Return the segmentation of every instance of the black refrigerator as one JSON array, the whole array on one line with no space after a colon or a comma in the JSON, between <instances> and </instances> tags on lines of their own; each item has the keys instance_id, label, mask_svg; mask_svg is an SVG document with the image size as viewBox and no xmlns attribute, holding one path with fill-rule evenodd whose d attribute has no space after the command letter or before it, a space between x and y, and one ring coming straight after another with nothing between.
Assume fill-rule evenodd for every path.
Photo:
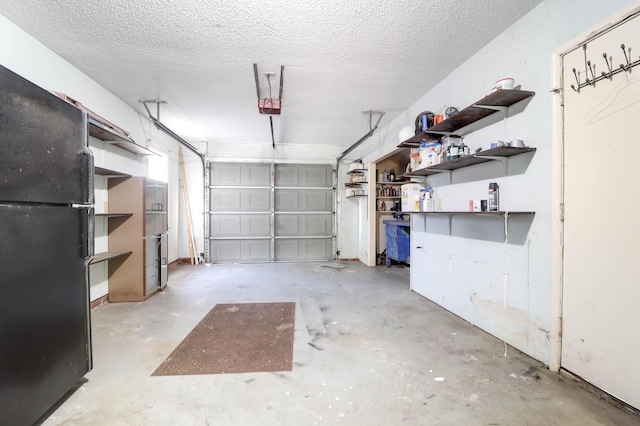
<instances>
[{"instance_id":1,"label":"black refrigerator","mask_svg":"<svg viewBox=\"0 0 640 426\"><path fill-rule=\"evenodd\" d=\"M0 65L0 425L29 425L39 421L41 417L75 386L92 367L88 265L93 255L93 157L88 145L87 114Z\"/></svg>"}]
</instances>

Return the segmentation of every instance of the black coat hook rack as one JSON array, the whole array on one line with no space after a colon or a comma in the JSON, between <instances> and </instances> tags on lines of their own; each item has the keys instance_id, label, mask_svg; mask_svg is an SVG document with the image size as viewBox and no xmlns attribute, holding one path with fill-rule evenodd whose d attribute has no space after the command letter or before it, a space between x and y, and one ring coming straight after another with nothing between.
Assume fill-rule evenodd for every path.
<instances>
[{"instance_id":1,"label":"black coat hook rack","mask_svg":"<svg viewBox=\"0 0 640 426\"><path fill-rule=\"evenodd\" d=\"M613 70L613 57L608 55L606 52L602 54L606 64L608 72L603 71L600 75L596 77L596 64L587 59L587 44L583 45L584 58L585 62L585 68L584 73L585 81L581 83L580 76L581 72L577 71L575 67L572 70L577 84L571 84L571 88L579 94L581 89L587 86L591 86L595 87L596 82L606 79L612 80L613 75L623 72L631 72L632 68L640 65L640 59L631 62L631 48L627 48L624 43L619 46L623 52L625 63L621 63L619 67Z\"/></svg>"}]
</instances>

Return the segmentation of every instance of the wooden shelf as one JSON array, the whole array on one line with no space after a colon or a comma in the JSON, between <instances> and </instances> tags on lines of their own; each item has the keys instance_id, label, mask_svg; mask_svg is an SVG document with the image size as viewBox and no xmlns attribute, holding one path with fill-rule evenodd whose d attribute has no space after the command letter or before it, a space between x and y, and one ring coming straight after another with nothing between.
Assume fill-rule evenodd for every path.
<instances>
[{"instance_id":1,"label":"wooden shelf","mask_svg":"<svg viewBox=\"0 0 640 426\"><path fill-rule=\"evenodd\" d=\"M398 147L404 147L415 148L420 146L420 142L424 139L428 141L437 140L444 135L453 134L463 128L495 113L504 108L507 108L523 100L534 96L535 92L520 90L497 90L497 91L483 98L429 129L402 142Z\"/></svg>"},{"instance_id":2,"label":"wooden shelf","mask_svg":"<svg viewBox=\"0 0 640 426\"><path fill-rule=\"evenodd\" d=\"M362 184L366 184L369 183L365 181L363 182L349 182L345 183L345 187L358 187Z\"/></svg>"},{"instance_id":3,"label":"wooden shelf","mask_svg":"<svg viewBox=\"0 0 640 426\"><path fill-rule=\"evenodd\" d=\"M349 171L346 173L350 175L355 174L361 174L369 170L367 169L354 169Z\"/></svg>"},{"instance_id":4,"label":"wooden shelf","mask_svg":"<svg viewBox=\"0 0 640 426\"><path fill-rule=\"evenodd\" d=\"M421 169L402 175L406 177L422 177L454 170L499 159L530 152L536 151L536 148L528 147L509 147L505 146L495 148L480 152L453 160L448 161Z\"/></svg>"},{"instance_id":5,"label":"wooden shelf","mask_svg":"<svg viewBox=\"0 0 640 426\"><path fill-rule=\"evenodd\" d=\"M89 126L89 134L92 136L109 143L120 148L139 155L156 155L153 152L137 144L127 135L123 134L96 120L90 117L88 118Z\"/></svg>"},{"instance_id":6,"label":"wooden shelf","mask_svg":"<svg viewBox=\"0 0 640 426\"><path fill-rule=\"evenodd\" d=\"M95 168L94 166L94 172L95 174L104 176L108 178L125 177L129 177L132 175L122 173L120 172L96 166Z\"/></svg>"},{"instance_id":7,"label":"wooden shelf","mask_svg":"<svg viewBox=\"0 0 640 426\"><path fill-rule=\"evenodd\" d=\"M107 217L109 218L114 217L130 217L134 214L130 213L96 213L95 216L98 217Z\"/></svg>"},{"instance_id":8,"label":"wooden shelf","mask_svg":"<svg viewBox=\"0 0 640 426\"><path fill-rule=\"evenodd\" d=\"M358 195L346 196L346 198L352 198L363 197L367 197L367 195L365 194L361 195Z\"/></svg>"},{"instance_id":9,"label":"wooden shelf","mask_svg":"<svg viewBox=\"0 0 640 426\"><path fill-rule=\"evenodd\" d=\"M128 252L108 252L96 253L90 263L90 264L94 264L106 261L120 257L126 256L132 253L131 251L126 251Z\"/></svg>"},{"instance_id":10,"label":"wooden shelf","mask_svg":"<svg viewBox=\"0 0 640 426\"><path fill-rule=\"evenodd\" d=\"M376 182L377 185L402 185L410 182L406 181L400 181L386 182L382 181L380 182Z\"/></svg>"},{"instance_id":11,"label":"wooden shelf","mask_svg":"<svg viewBox=\"0 0 640 426\"><path fill-rule=\"evenodd\" d=\"M470 215L493 216L501 216L524 215L533 215L536 213L532 211L483 211L479 212L461 211L409 211L407 212L401 212L404 214L417 214L440 215Z\"/></svg>"}]
</instances>

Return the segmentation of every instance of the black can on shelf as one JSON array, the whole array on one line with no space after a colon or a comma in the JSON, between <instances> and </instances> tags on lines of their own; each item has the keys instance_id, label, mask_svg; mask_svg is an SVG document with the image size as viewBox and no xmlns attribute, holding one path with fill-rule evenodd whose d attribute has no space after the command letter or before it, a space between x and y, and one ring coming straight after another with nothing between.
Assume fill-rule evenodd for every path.
<instances>
[{"instance_id":1,"label":"black can on shelf","mask_svg":"<svg viewBox=\"0 0 640 426\"><path fill-rule=\"evenodd\" d=\"M489 185L488 209L488 211L499 211L499 188L497 183L491 182Z\"/></svg>"}]
</instances>

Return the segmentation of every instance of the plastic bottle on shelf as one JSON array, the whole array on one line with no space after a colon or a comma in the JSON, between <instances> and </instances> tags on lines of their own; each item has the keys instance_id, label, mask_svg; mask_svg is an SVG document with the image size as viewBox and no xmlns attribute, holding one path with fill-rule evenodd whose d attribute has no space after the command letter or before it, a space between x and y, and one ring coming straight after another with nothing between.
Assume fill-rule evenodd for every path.
<instances>
[{"instance_id":1,"label":"plastic bottle on shelf","mask_svg":"<svg viewBox=\"0 0 640 426\"><path fill-rule=\"evenodd\" d=\"M499 188L497 183L491 182L489 185L488 209L488 211L499 211Z\"/></svg>"}]
</instances>

